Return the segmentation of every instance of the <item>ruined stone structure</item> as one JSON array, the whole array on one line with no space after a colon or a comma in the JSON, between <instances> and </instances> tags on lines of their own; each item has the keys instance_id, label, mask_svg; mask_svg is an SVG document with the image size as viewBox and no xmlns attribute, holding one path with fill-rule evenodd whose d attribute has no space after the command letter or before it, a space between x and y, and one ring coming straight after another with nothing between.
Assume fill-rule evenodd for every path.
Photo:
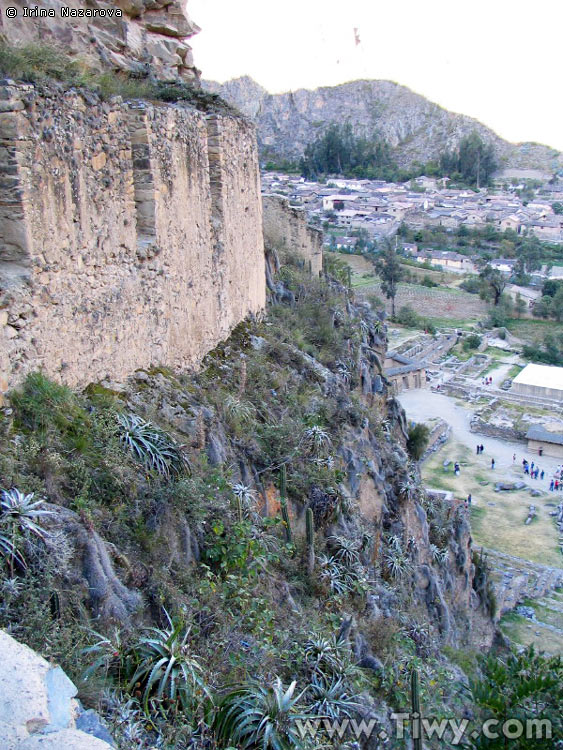
<instances>
[{"instance_id":1,"label":"ruined stone structure","mask_svg":"<svg viewBox=\"0 0 563 750\"><path fill-rule=\"evenodd\" d=\"M201 29L188 18L183 0L95 0L85 3L81 0L34 0L33 4L22 0L0 0L0 34L10 42L39 42L59 46L65 55L95 70L110 69L127 72L139 76L151 75L161 80L181 80L195 82L199 81L199 71L195 68L191 49L186 41ZM7 17L5 12L8 7L15 8L18 15L14 18ZM26 17L24 8L37 8L36 16Z\"/></svg>"},{"instance_id":2,"label":"ruined stone structure","mask_svg":"<svg viewBox=\"0 0 563 750\"><path fill-rule=\"evenodd\" d=\"M384 366L385 370L385 377L390 381L393 393L397 394L404 390L413 389L418 389L427 387L426 363L421 361L412 359L395 352L389 352L385 360Z\"/></svg>"},{"instance_id":3,"label":"ruined stone structure","mask_svg":"<svg viewBox=\"0 0 563 750\"><path fill-rule=\"evenodd\" d=\"M3 174L0 190L0 392L16 384L27 372L41 368L50 376L77 387L106 378L119 381L137 368L161 364L186 368L196 364L246 316L260 312L265 303L265 274L259 173L254 128L242 118L219 114L207 115L187 105L161 105L144 102L101 101L89 92L38 90L28 85L13 84L0 87L0 162Z\"/></svg>"},{"instance_id":4,"label":"ruined stone structure","mask_svg":"<svg viewBox=\"0 0 563 750\"><path fill-rule=\"evenodd\" d=\"M322 270L323 258L323 232L307 225L306 214L303 210L290 206L289 201L282 196L273 194L263 196L263 217L265 242L273 249L288 247L303 257L313 276L318 277Z\"/></svg>"}]
</instances>

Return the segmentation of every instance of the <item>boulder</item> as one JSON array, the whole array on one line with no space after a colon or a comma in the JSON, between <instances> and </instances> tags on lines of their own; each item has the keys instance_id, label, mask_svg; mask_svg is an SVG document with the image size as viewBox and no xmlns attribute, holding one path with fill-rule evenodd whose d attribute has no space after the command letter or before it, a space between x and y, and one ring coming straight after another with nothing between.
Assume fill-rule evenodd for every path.
<instances>
[{"instance_id":1,"label":"boulder","mask_svg":"<svg viewBox=\"0 0 563 750\"><path fill-rule=\"evenodd\" d=\"M79 704L74 698L78 690L61 668L48 662L25 645L18 642L7 633L0 629L0 747L4 750L68 750L109 750L113 745L77 728L75 718ZM107 737L111 738L104 727Z\"/></svg>"}]
</instances>

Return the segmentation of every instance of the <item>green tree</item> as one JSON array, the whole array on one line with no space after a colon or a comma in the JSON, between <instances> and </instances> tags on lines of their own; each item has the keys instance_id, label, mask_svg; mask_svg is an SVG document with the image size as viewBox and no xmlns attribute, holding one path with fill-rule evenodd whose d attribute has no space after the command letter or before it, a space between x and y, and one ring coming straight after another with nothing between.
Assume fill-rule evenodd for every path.
<instances>
[{"instance_id":1,"label":"green tree","mask_svg":"<svg viewBox=\"0 0 563 750\"><path fill-rule=\"evenodd\" d=\"M519 720L525 728L528 721L545 720L550 723L552 740L563 735L563 714L561 710L563 699L563 662L560 656L550 657L538 652L532 646L519 653L511 653L502 659L492 654L480 659L481 675L469 682L474 701L481 709L484 719L497 719L499 729L507 719ZM553 746L548 738L534 732L523 732L520 738L508 739L499 731L490 736L481 735L470 740L472 747L482 750L503 750L509 747L515 750L531 750Z\"/></svg>"},{"instance_id":2,"label":"green tree","mask_svg":"<svg viewBox=\"0 0 563 750\"><path fill-rule=\"evenodd\" d=\"M557 322L561 322L563 319L563 286L560 286L556 293L552 298L551 307L551 315Z\"/></svg>"},{"instance_id":3,"label":"green tree","mask_svg":"<svg viewBox=\"0 0 563 750\"><path fill-rule=\"evenodd\" d=\"M383 293L387 299L391 300L392 310L392 316L395 317L395 299L398 288L398 283L404 275L404 271L396 251L390 241L386 239L384 251L381 256L376 259L374 264L376 272L381 279Z\"/></svg>"},{"instance_id":4,"label":"green tree","mask_svg":"<svg viewBox=\"0 0 563 750\"><path fill-rule=\"evenodd\" d=\"M532 310L534 317L538 317L546 319L550 317L551 313L551 309L552 303L553 298L549 296L543 296L536 301Z\"/></svg>"},{"instance_id":5,"label":"green tree","mask_svg":"<svg viewBox=\"0 0 563 750\"><path fill-rule=\"evenodd\" d=\"M523 313L527 310L527 304L520 292L517 292L515 300L515 311L516 315L520 318Z\"/></svg>"},{"instance_id":6,"label":"green tree","mask_svg":"<svg viewBox=\"0 0 563 750\"><path fill-rule=\"evenodd\" d=\"M563 214L563 203L559 202L554 202L552 205L552 209L555 214L559 215Z\"/></svg>"},{"instance_id":7,"label":"green tree","mask_svg":"<svg viewBox=\"0 0 563 750\"><path fill-rule=\"evenodd\" d=\"M492 297L495 307L499 304L500 301L507 284L507 279L500 271L487 264L481 271L479 275L480 279L484 282L484 297Z\"/></svg>"}]
</instances>

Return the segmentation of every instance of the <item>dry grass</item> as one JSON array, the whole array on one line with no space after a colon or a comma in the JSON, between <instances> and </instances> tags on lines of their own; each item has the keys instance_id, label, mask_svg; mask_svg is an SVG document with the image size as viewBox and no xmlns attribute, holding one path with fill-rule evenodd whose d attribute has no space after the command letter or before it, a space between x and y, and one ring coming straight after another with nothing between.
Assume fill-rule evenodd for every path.
<instances>
[{"instance_id":1,"label":"dry grass","mask_svg":"<svg viewBox=\"0 0 563 750\"><path fill-rule=\"evenodd\" d=\"M426 485L452 491L457 500L463 501L471 492L474 505L471 515L472 530L475 544L480 545L539 563L561 567L563 559L557 548L557 538L556 527L548 513L553 508L545 507L546 502L554 502L547 492L544 497L532 498L528 490L501 492L494 492L494 481L523 479L518 466L494 473L488 468L489 456L477 457L461 444L452 440L423 466L423 474ZM538 518L529 526L524 525L531 502L538 508ZM461 473L457 478L453 473L453 463L456 459L461 463ZM443 461L447 458L453 462L446 471L443 467ZM484 479L490 482L486 487L479 484Z\"/></svg>"}]
</instances>

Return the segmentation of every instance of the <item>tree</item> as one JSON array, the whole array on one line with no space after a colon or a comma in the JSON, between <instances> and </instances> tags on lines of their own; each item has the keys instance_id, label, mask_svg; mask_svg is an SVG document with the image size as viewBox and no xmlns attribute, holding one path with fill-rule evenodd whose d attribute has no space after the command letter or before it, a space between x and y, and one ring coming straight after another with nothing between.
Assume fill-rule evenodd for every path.
<instances>
[{"instance_id":1,"label":"tree","mask_svg":"<svg viewBox=\"0 0 563 750\"><path fill-rule=\"evenodd\" d=\"M545 296L549 296L554 297L559 288L563 287L563 282L559 280L552 279L548 279L543 283L542 294Z\"/></svg>"},{"instance_id":2,"label":"tree","mask_svg":"<svg viewBox=\"0 0 563 750\"><path fill-rule=\"evenodd\" d=\"M563 214L563 203L559 202L556 202L552 204L552 209L555 214L559 215Z\"/></svg>"},{"instance_id":3,"label":"tree","mask_svg":"<svg viewBox=\"0 0 563 750\"><path fill-rule=\"evenodd\" d=\"M563 288L561 285L552 299L551 308L551 315L557 322L561 322L563 319Z\"/></svg>"},{"instance_id":4,"label":"tree","mask_svg":"<svg viewBox=\"0 0 563 750\"><path fill-rule=\"evenodd\" d=\"M462 139L457 150L451 152L443 153L440 158L440 167L442 174L450 176L454 180L461 180L478 188L482 185L487 184L491 175L498 168L492 144L486 144L475 130Z\"/></svg>"},{"instance_id":5,"label":"tree","mask_svg":"<svg viewBox=\"0 0 563 750\"><path fill-rule=\"evenodd\" d=\"M543 296L535 302L533 309L533 313L534 317L538 317L546 319L550 317L551 313L551 307L553 298L549 296Z\"/></svg>"},{"instance_id":6,"label":"tree","mask_svg":"<svg viewBox=\"0 0 563 750\"><path fill-rule=\"evenodd\" d=\"M507 284L507 280L499 270L487 264L480 272L479 276L486 286L486 289L492 296L494 304L496 307L500 301Z\"/></svg>"},{"instance_id":7,"label":"tree","mask_svg":"<svg viewBox=\"0 0 563 750\"><path fill-rule=\"evenodd\" d=\"M395 299L397 292L399 282L404 275L404 270L400 264L399 257L390 241L386 239L384 251L381 256L374 263L376 272L382 280L382 290L386 298L391 300L392 308L392 316L395 317Z\"/></svg>"},{"instance_id":8,"label":"tree","mask_svg":"<svg viewBox=\"0 0 563 750\"><path fill-rule=\"evenodd\" d=\"M498 728L509 719L520 721L520 726L529 726L528 722L546 721L550 727L552 738L560 737L563 730L563 714L560 709L563 698L563 661L561 656L548 656L538 652L531 646L519 653L513 652L502 658L492 654L480 657L480 671L478 676L470 679L470 689L475 702L483 713L483 717L496 719ZM471 747L483 750L503 750L508 747L514 750L532 750L553 745L540 733L525 731L517 738L507 739L500 731L469 738Z\"/></svg>"},{"instance_id":9,"label":"tree","mask_svg":"<svg viewBox=\"0 0 563 750\"><path fill-rule=\"evenodd\" d=\"M521 292L517 292L515 300L515 309L516 315L520 318L522 314L526 311L527 307L526 302L520 293Z\"/></svg>"}]
</instances>

